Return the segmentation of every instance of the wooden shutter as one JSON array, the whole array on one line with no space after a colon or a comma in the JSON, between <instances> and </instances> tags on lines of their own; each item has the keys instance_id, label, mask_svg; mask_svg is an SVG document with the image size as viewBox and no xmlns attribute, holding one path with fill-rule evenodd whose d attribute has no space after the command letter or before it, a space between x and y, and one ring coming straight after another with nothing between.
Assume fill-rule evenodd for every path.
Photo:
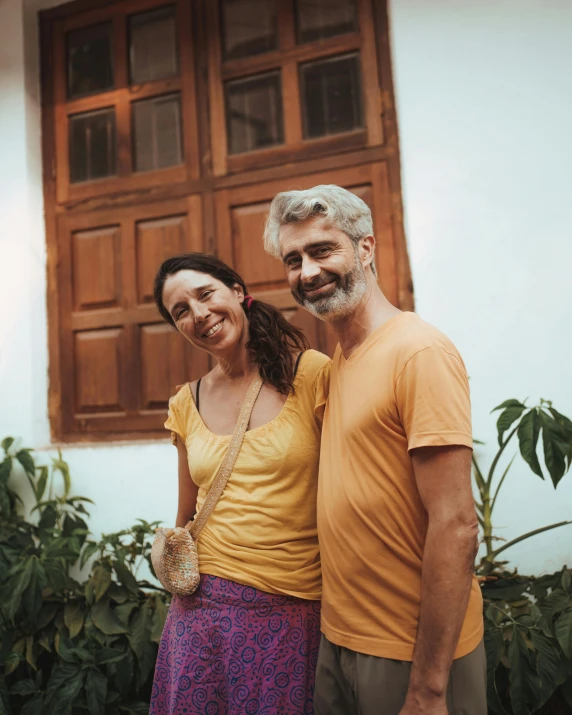
<instances>
[{"instance_id":1,"label":"wooden shutter","mask_svg":"<svg viewBox=\"0 0 572 715\"><path fill-rule=\"evenodd\" d=\"M50 372L50 413L53 436L61 440L119 439L162 436L167 402L176 385L203 375L209 368L208 355L195 350L158 315L152 300L152 279L163 258L185 251L211 251L240 271L253 295L277 305L291 321L303 328L313 346L331 354L336 345L325 325L298 307L289 293L281 264L262 251L262 228L269 203L278 191L334 182L360 195L373 210L379 281L388 298L404 309L412 308L412 292L402 221L397 134L393 102L385 0L124 0L104 3L81 0L42 13L43 121L46 221L48 241Z\"/></svg>"}]
</instances>

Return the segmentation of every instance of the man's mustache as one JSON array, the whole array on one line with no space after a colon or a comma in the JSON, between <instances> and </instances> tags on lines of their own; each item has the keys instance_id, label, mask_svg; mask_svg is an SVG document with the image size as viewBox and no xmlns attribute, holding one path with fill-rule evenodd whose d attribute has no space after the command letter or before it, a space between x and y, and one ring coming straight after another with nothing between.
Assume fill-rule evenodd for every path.
<instances>
[{"instance_id":1,"label":"man's mustache","mask_svg":"<svg viewBox=\"0 0 572 715\"><path fill-rule=\"evenodd\" d=\"M338 279L336 275L328 272L322 271L320 274L310 281L303 282L299 282L298 289L301 294L308 290L314 290L319 288Z\"/></svg>"}]
</instances>

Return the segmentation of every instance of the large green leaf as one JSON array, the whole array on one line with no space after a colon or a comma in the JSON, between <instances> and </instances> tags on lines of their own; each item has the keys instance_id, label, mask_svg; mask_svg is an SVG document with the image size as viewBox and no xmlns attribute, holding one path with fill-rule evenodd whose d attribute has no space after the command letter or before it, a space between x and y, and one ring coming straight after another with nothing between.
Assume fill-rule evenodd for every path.
<instances>
[{"instance_id":1,"label":"large green leaf","mask_svg":"<svg viewBox=\"0 0 572 715\"><path fill-rule=\"evenodd\" d=\"M531 640L537 652L537 671L541 679L543 696L541 702L535 703L539 707L544 704L555 690L559 683L558 678L560 667L560 660L554 639L548 637L536 630L532 630L530 634Z\"/></svg>"},{"instance_id":2,"label":"large green leaf","mask_svg":"<svg viewBox=\"0 0 572 715\"><path fill-rule=\"evenodd\" d=\"M159 644L162 634L168 611L168 608L159 595L157 593L154 598L154 604L155 606L152 619L151 635L150 636L152 641Z\"/></svg>"},{"instance_id":3,"label":"large green leaf","mask_svg":"<svg viewBox=\"0 0 572 715\"><path fill-rule=\"evenodd\" d=\"M46 530L53 529L56 523L57 519L57 513L54 507L50 503L42 509L39 524L40 529L44 529Z\"/></svg>"},{"instance_id":4,"label":"large green leaf","mask_svg":"<svg viewBox=\"0 0 572 715\"><path fill-rule=\"evenodd\" d=\"M0 676L0 715L12 715L9 703L9 698L7 688L4 679Z\"/></svg>"},{"instance_id":5,"label":"large green leaf","mask_svg":"<svg viewBox=\"0 0 572 715\"><path fill-rule=\"evenodd\" d=\"M0 464L0 483L6 484L10 476L12 468L12 459L9 457L5 458Z\"/></svg>"},{"instance_id":6,"label":"large green leaf","mask_svg":"<svg viewBox=\"0 0 572 715\"><path fill-rule=\"evenodd\" d=\"M530 715L530 710L527 705L525 693L526 679L526 667L528 656L528 649L517 627L515 625L508 649L508 655L510 663L510 697L514 715Z\"/></svg>"},{"instance_id":7,"label":"large green leaf","mask_svg":"<svg viewBox=\"0 0 572 715\"><path fill-rule=\"evenodd\" d=\"M144 655L144 645L149 642L152 620L152 612L148 601L145 600L132 618L131 627L131 632L128 637L130 644L138 659L141 660Z\"/></svg>"},{"instance_id":8,"label":"large green leaf","mask_svg":"<svg viewBox=\"0 0 572 715\"><path fill-rule=\"evenodd\" d=\"M566 441L561 429L557 422L543 411L540 411L540 419L542 430L544 457L545 463L555 488L567 469L566 459L569 445Z\"/></svg>"},{"instance_id":9,"label":"large green leaf","mask_svg":"<svg viewBox=\"0 0 572 715\"><path fill-rule=\"evenodd\" d=\"M39 467L38 466L39 476L36 483L36 500L40 502L45 492L49 475L49 471L47 466L43 465Z\"/></svg>"},{"instance_id":10,"label":"large green leaf","mask_svg":"<svg viewBox=\"0 0 572 715\"><path fill-rule=\"evenodd\" d=\"M104 634L109 635L127 633L128 629L124 625L110 607L108 601L101 601L93 605L91 612L93 622L98 629Z\"/></svg>"},{"instance_id":11,"label":"large green leaf","mask_svg":"<svg viewBox=\"0 0 572 715\"><path fill-rule=\"evenodd\" d=\"M143 702L129 702L124 705L120 706L120 710L123 715L148 715L148 705Z\"/></svg>"},{"instance_id":12,"label":"large green leaf","mask_svg":"<svg viewBox=\"0 0 572 715\"><path fill-rule=\"evenodd\" d=\"M519 407L525 410L525 404L515 399L509 399L492 409L491 413L509 408L514 408Z\"/></svg>"},{"instance_id":13,"label":"large green leaf","mask_svg":"<svg viewBox=\"0 0 572 715\"><path fill-rule=\"evenodd\" d=\"M517 433L519 441L520 453L535 474L544 479L536 451L540 428L540 419L536 410L534 408L522 418L518 426Z\"/></svg>"},{"instance_id":14,"label":"large green leaf","mask_svg":"<svg viewBox=\"0 0 572 715\"><path fill-rule=\"evenodd\" d=\"M97 564L94 569L91 578L91 582L93 586L96 601L100 601L107 591L111 582L111 570L107 565Z\"/></svg>"},{"instance_id":15,"label":"large green leaf","mask_svg":"<svg viewBox=\"0 0 572 715\"><path fill-rule=\"evenodd\" d=\"M2 440L1 445L4 451L7 452L10 448L14 442L14 438L10 437L7 437Z\"/></svg>"},{"instance_id":16,"label":"large green leaf","mask_svg":"<svg viewBox=\"0 0 572 715\"><path fill-rule=\"evenodd\" d=\"M38 619L38 628L42 629L49 625L56 615L60 609L60 604L52 602L45 601L42 606Z\"/></svg>"},{"instance_id":17,"label":"large green leaf","mask_svg":"<svg viewBox=\"0 0 572 715\"><path fill-rule=\"evenodd\" d=\"M525 406L519 403L520 404L507 406L500 415L497 421L498 440L499 448L503 443L503 437L506 431L510 428L513 423L519 419L526 408Z\"/></svg>"},{"instance_id":18,"label":"large green leaf","mask_svg":"<svg viewBox=\"0 0 572 715\"><path fill-rule=\"evenodd\" d=\"M43 603L42 592L47 583L47 576L43 565L36 556L32 556L28 562L30 574L27 586L24 591L22 597L22 603L31 621L35 623L38 617Z\"/></svg>"},{"instance_id":19,"label":"large green leaf","mask_svg":"<svg viewBox=\"0 0 572 715\"><path fill-rule=\"evenodd\" d=\"M127 698L130 691L134 675L134 659L132 650L129 648L125 653L125 657L115 665L115 670L114 683L124 698Z\"/></svg>"},{"instance_id":20,"label":"large green leaf","mask_svg":"<svg viewBox=\"0 0 572 715\"><path fill-rule=\"evenodd\" d=\"M16 458L20 463L23 468L31 477L35 477L35 464L29 449L22 449L16 454Z\"/></svg>"},{"instance_id":21,"label":"large green leaf","mask_svg":"<svg viewBox=\"0 0 572 715\"><path fill-rule=\"evenodd\" d=\"M485 582L482 586L482 591L484 598L492 600L509 600L519 598L525 593L531 582L531 579L517 576L518 577L504 579L500 578L490 582Z\"/></svg>"},{"instance_id":22,"label":"large green leaf","mask_svg":"<svg viewBox=\"0 0 572 715\"><path fill-rule=\"evenodd\" d=\"M51 559L44 562L45 571L50 585L54 592L55 593L61 593L68 586L68 574L65 564L59 559Z\"/></svg>"},{"instance_id":23,"label":"large green leaf","mask_svg":"<svg viewBox=\"0 0 572 715\"><path fill-rule=\"evenodd\" d=\"M69 676L64 679L57 689L53 690L50 696L50 687L54 678L53 673L48 688L46 700L51 707L53 715L61 715L70 712L71 708L82 689L85 675L84 671L79 669L72 670L73 666L58 666L62 668L69 668Z\"/></svg>"},{"instance_id":24,"label":"large green leaf","mask_svg":"<svg viewBox=\"0 0 572 715\"><path fill-rule=\"evenodd\" d=\"M26 559L21 561L13 570L10 578L4 590L2 601L2 606L8 620L13 620L17 611L21 604L22 596L29 584L32 574L33 567L33 562L37 560L35 556L31 556Z\"/></svg>"},{"instance_id":25,"label":"large green leaf","mask_svg":"<svg viewBox=\"0 0 572 715\"><path fill-rule=\"evenodd\" d=\"M68 629L70 634L70 638L74 638L80 633L83 626L85 615L85 607L80 601L72 601L67 603L64 608L64 622Z\"/></svg>"},{"instance_id":26,"label":"large green leaf","mask_svg":"<svg viewBox=\"0 0 572 715\"><path fill-rule=\"evenodd\" d=\"M560 615L555 624L555 634L562 649L567 658L572 659L572 608L569 608Z\"/></svg>"},{"instance_id":27,"label":"large green leaf","mask_svg":"<svg viewBox=\"0 0 572 715\"><path fill-rule=\"evenodd\" d=\"M126 657L126 652L115 648L104 647L104 648L99 649L96 653L95 661L97 665L100 665L112 663L117 663L122 660Z\"/></svg>"},{"instance_id":28,"label":"large green leaf","mask_svg":"<svg viewBox=\"0 0 572 715\"><path fill-rule=\"evenodd\" d=\"M64 485L64 499L67 499L71 488L71 479L68 465L62 458L61 452L58 449L58 459L52 459L53 470L61 473L63 479Z\"/></svg>"},{"instance_id":29,"label":"large green leaf","mask_svg":"<svg viewBox=\"0 0 572 715\"><path fill-rule=\"evenodd\" d=\"M87 561L98 551L99 547L98 543L92 542L86 542L82 551L80 563L80 567L83 568Z\"/></svg>"},{"instance_id":30,"label":"large green leaf","mask_svg":"<svg viewBox=\"0 0 572 715\"><path fill-rule=\"evenodd\" d=\"M557 424L558 424L562 432L563 440L567 446L566 453L568 469L572 462L572 421L568 418L560 413L552 407L549 407L549 411Z\"/></svg>"},{"instance_id":31,"label":"large green leaf","mask_svg":"<svg viewBox=\"0 0 572 715\"><path fill-rule=\"evenodd\" d=\"M38 689L34 680L30 679L24 679L19 681L18 681L12 686L10 690L11 694L15 694L24 696L36 693Z\"/></svg>"},{"instance_id":32,"label":"large green leaf","mask_svg":"<svg viewBox=\"0 0 572 715\"><path fill-rule=\"evenodd\" d=\"M546 620L550 623L555 615L565 610L570 606L570 598L559 588L552 591L549 595L539 601L538 606Z\"/></svg>"},{"instance_id":33,"label":"large green leaf","mask_svg":"<svg viewBox=\"0 0 572 715\"><path fill-rule=\"evenodd\" d=\"M57 634L55 639L55 643L58 654L63 660L69 663L87 664L87 665L95 663L95 658L93 654L85 648L80 646L75 646L71 640L63 635Z\"/></svg>"},{"instance_id":34,"label":"large green leaf","mask_svg":"<svg viewBox=\"0 0 572 715\"><path fill-rule=\"evenodd\" d=\"M25 703L20 712L20 715L44 715L45 711L44 706L44 700L42 695L37 695Z\"/></svg>"},{"instance_id":35,"label":"large green leaf","mask_svg":"<svg viewBox=\"0 0 572 715\"><path fill-rule=\"evenodd\" d=\"M137 658L139 669L138 683L139 687L145 682L153 667L156 656L156 648L151 645L150 637L152 621L152 611L149 601L145 600L139 609L134 615L131 622L131 632L128 636L129 642Z\"/></svg>"},{"instance_id":36,"label":"large green leaf","mask_svg":"<svg viewBox=\"0 0 572 715\"><path fill-rule=\"evenodd\" d=\"M105 702L107 691L107 678L96 670L90 669L87 674L85 685L87 705L90 715L105 715Z\"/></svg>"},{"instance_id":37,"label":"large green leaf","mask_svg":"<svg viewBox=\"0 0 572 715\"><path fill-rule=\"evenodd\" d=\"M495 627L491 628L486 628L484 637L485 645L487 669L487 696L489 707L492 711L498 715L506 715L506 711L503 707L498 694L496 685L495 674L505 648L501 630Z\"/></svg>"},{"instance_id":38,"label":"large green leaf","mask_svg":"<svg viewBox=\"0 0 572 715\"><path fill-rule=\"evenodd\" d=\"M127 588L129 592L136 596L137 596L139 589L137 581L131 572L125 564L118 561L113 561L113 567L121 584Z\"/></svg>"},{"instance_id":39,"label":"large green leaf","mask_svg":"<svg viewBox=\"0 0 572 715\"><path fill-rule=\"evenodd\" d=\"M566 681L561 687L561 693L572 712L572 677L569 677Z\"/></svg>"}]
</instances>

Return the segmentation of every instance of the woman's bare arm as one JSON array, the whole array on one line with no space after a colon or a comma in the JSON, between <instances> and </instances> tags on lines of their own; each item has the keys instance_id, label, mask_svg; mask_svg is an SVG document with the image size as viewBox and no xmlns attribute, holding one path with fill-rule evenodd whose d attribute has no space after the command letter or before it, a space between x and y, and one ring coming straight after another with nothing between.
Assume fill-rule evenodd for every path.
<instances>
[{"instance_id":1,"label":"woman's bare arm","mask_svg":"<svg viewBox=\"0 0 572 715\"><path fill-rule=\"evenodd\" d=\"M178 434L176 444L178 455L178 505L176 525L182 527L186 525L190 519L192 519L196 511L196 507L198 492L198 487L193 481L191 477L188 462L186 446Z\"/></svg>"}]
</instances>

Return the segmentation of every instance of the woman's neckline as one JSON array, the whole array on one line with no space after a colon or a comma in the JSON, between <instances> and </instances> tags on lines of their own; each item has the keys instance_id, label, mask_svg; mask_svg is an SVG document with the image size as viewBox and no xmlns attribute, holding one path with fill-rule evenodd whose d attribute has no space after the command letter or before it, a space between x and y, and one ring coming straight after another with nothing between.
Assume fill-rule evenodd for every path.
<instances>
[{"instance_id":1,"label":"woman's neckline","mask_svg":"<svg viewBox=\"0 0 572 715\"><path fill-rule=\"evenodd\" d=\"M281 419L291 402L295 396L295 392L293 392L288 395L279 412L273 419L253 429L246 430L245 439L250 436L268 429ZM228 440L232 437L232 433L224 434L219 434L214 432L208 428L197 408L189 382L187 386L192 404L192 408L198 421L202 429L212 437L223 440ZM294 386L295 390L300 377L303 374L306 361L301 354L297 372L294 378Z\"/></svg>"}]
</instances>

